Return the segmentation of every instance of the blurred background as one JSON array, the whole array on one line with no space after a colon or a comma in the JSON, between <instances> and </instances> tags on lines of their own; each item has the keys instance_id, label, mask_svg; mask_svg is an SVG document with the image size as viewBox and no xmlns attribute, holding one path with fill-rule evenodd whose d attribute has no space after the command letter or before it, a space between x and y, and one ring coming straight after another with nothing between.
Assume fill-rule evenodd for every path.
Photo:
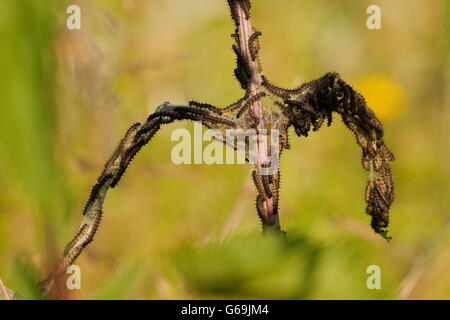
<instances>
[{"instance_id":1,"label":"blurred background","mask_svg":"<svg viewBox=\"0 0 450 320\"><path fill-rule=\"evenodd\" d=\"M450 2L442 0L353 1L347 0L253 0L252 17L254 26L263 33L260 52L264 73L278 85L290 88L334 70L366 97L369 105L384 123L386 142L398 159L393 164L396 198L391 211L391 244L374 234L370 227L370 217L365 214L364 190L368 175L360 166L361 152L350 133L340 122L300 140L291 132L292 149L282 157L281 222L290 240L288 244L262 237L254 205L255 191L249 180L251 165L173 165L170 158L172 129L179 127L193 128L188 122L164 127L147 147L137 156L118 187L109 192L104 208L104 219L94 241L77 260L82 272L81 289L67 292L61 299L200 299L231 298L314 299L450 299L450 165L450 113L449 68ZM63 1L5 0L0 5L0 279L23 298L41 298L34 284L46 276L80 224L82 208L103 166L127 128L134 122L143 121L163 100L181 104L193 98L224 107L243 95L233 75L235 58L231 49L233 26L225 1L189 0L70 0ZM73 3L81 7L81 30L66 29L66 8ZM367 8L370 4L381 6L382 30L367 30ZM382 277L380 291L366 288L368 265L379 265Z\"/></svg>"}]
</instances>

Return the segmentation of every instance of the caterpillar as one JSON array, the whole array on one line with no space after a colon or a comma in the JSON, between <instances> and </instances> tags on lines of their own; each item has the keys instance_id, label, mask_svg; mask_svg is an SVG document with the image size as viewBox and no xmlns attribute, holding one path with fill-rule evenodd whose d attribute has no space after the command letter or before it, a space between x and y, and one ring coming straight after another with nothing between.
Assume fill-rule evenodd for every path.
<instances>
[{"instance_id":1,"label":"caterpillar","mask_svg":"<svg viewBox=\"0 0 450 320\"><path fill-rule=\"evenodd\" d=\"M324 121L324 119L323 115L319 115L321 116L316 117L313 122L313 131L315 131L319 130L322 125Z\"/></svg>"},{"instance_id":2,"label":"caterpillar","mask_svg":"<svg viewBox=\"0 0 450 320\"><path fill-rule=\"evenodd\" d=\"M230 10L231 16L236 25L239 25L239 11L237 2L240 0L228 0L228 4L230 8Z\"/></svg>"},{"instance_id":3,"label":"caterpillar","mask_svg":"<svg viewBox=\"0 0 450 320\"><path fill-rule=\"evenodd\" d=\"M220 115L222 114L222 109L207 103L203 103L191 100L190 102L189 100L189 106L206 109L211 111Z\"/></svg>"},{"instance_id":4,"label":"caterpillar","mask_svg":"<svg viewBox=\"0 0 450 320\"><path fill-rule=\"evenodd\" d=\"M242 69L245 73L243 74L248 78L252 77L251 76L251 70L245 58L240 50L239 46L235 45L233 45L232 48L235 53L237 57L237 65L238 69Z\"/></svg>"},{"instance_id":5,"label":"caterpillar","mask_svg":"<svg viewBox=\"0 0 450 320\"><path fill-rule=\"evenodd\" d=\"M262 175L262 181L266 195L269 197L267 198L272 198L273 196L270 183L269 180L268 175Z\"/></svg>"},{"instance_id":6,"label":"caterpillar","mask_svg":"<svg viewBox=\"0 0 450 320\"><path fill-rule=\"evenodd\" d=\"M306 112L313 116L315 116L317 115L317 111L315 110L308 104L303 103L296 100L292 100L288 99L283 101L285 102L283 103L290 105L290 106L294 106L301 110Z\"/></svg>"},{"instance_id":7,"label":"caterpillar","mask_svg":"<svg viewBox=\"0 0 450 320\"><path fill-rule=\"evenodd\" d=\"M102 172L100 176L100 177L104 176L108 173L112 173L111 172L113 169L111 167L117 159L117 158L124 149L126 143L135 132L141 125L140 123L135 123L128 129L125 135L121 140L118 146L105 164Z\"/></svg>"},{"instance_id":8,"label":"caterpillar","mask_svg":"<svg viewBox=\"0 0 450 320\"><path fill-rule=\"evenodd\" d=\"M233 32L230 36L237 42L235 43L239 43L239 37L238 30L236 30L234 34Z\"/></svg>"},{"instance_id":9,"label":"caterpillar","mask_svg":"<svg viewBox=\"0 0 450 320\"><path fill-rule=\"evenodd\" d=\"M250 128L257 128L257 127L259 123L259 118L256 116L251 108L249 108L249 114L251 118L253 121L253 122L250 126Z\"/></svg>"},{"instance_id":10,"label":"caterpillar","mask_svg":"<svg viewBox=\"0 0 450 320\"><path fill-rule=\"evenodd\" d=\"M245 99L247 99L248 95L247 91L245 95L245 96L241 98L237 101L229 105L223 109L221 110L225 113L226 112L231 112L241 107L242 104Z\"/></svg>"},{"instance_id":11,"label":"caterpillar","mask_svg":"<svg viewBox=\"0 0 450 320\"><path fill-rule=\"evenodd\" d=\"M230 120L223 118L217 117L210 115L205 115L202 119L202 120L205 119L205 120L217 123L221 123L230 127L235 128L237 127L237 124L234 122Z\"/></svg>"},{"instance_id":12,"label":"caterpillar","mask_svg":"<svg viewBox=\"0 0 450 320\"><path fill-rule=\"evenodd\" d=\"M264 75L262 75L261 78L262 80L261 85L265 88L271 93L285 100L289 99L291 98L289 94L286 90L276 86L270 83Z\"/></svg>"},{"instance_id":13,"label":"caterpillar","mask_svg":"<svg viewBox=\"0 0 450 320\"><path fill-rule=\"evenodd\" d=\"M267 95L266 94L265 92L260 92L255 95L249 98L242 108L239 110L236 116L238 118L240 118L245 111L254 103L263 97Z\"/></svg>"},{"instance_id":14,"label":"caterpillar","mask_svg":"<svg viewBox=\"0 0 450 320\"><path fill-rule=\"evenodd\" d=\"M126 152L121 160L119 168L116 176L111 184L111 188L114 188L118 183L125 172L129 164L142 147L149 142L149 141L153 136L160 128L159 124L151 127L146 133L148 137L140 139L128 150Z\"/></svg>"},{"instance_id":15,"label":"caterpillar","mask_svg":"<svg viewBox=\"0 0 450 320\"><path fill-rule=\"evenodd\" d=\"M88 231L88 236L85 241L82 242L82 247L84 248L90 243L93 241L94 236L96 233L100 224L102 217L103 213L102 209L98 209L94 217L93 221L91 221L90 226L92 230L89 233ZM81 251L75 256L77 257L81 252Z\"/></svg>"},{"instance_id":16,"label":"caterpillar","mask_svg":"<svg viewBox=\"0 0 450 320\"><path fill-rule=\"evenodd\" d=\"M161 117L168 117L176 119L180 118L180 117L179 113L172 111L159 111L152 114L147 118L147 122L157 119ZM142 132L138 132L138 134L142 134ZM144 130L146 129L141 129Z\"/></svg>"},{"instance_id":17,"label":"caterpillar","mask_svg":"<svg viewBox=\"0 0 450 320\"><path fill-rule=\"evenodd\" d=\"M290 95L292 95L301 94L304 90L306 86L308 83L300 85L299 87L291 89L285 89L277 86L273 84L268 80L266 76L262 75L262 82L261 84L274 94L284 99L290 99Z\"/></svg>"},{"instance_id":18,"label":"caterpillar","mask_svg":"<svg viewBox=\"0 0 450 320\"><path fill-rule=\"evenodd\" d=\"M271 182L273 186L273 189L275 193L274 199L274 203L275 213L278 213L279 205L279 199L280 181L280 173L279 171L273 175L268 176L274 181Z\"/></svg>"},{"instance_id":19,"label":"caterpillar","mask_svg":"<svg viewBox=\"0 0 450 320\"><path fill-rule=\"evenodd\" d=\"M255 186L257 190L260 195L266 195L265 189L255 170L253 171L252 172L252 178L254 182Z\"/></svg>"},{"instance_id":20,"label":"caterpillar","mask_svg":"<svg viewBox=\"0 0 450 320\"><path fill-rule=\"evenodd\" d=\"M242 69L240 69L239 67L234 69L234 73L235 77L238 81L240 84L242 89L247 91L248 89L249 84L249 80L246 75L242 73Z\"/></svg>"},{"instance_id":21,"label":"caterpillar","mask_svg":"<svg viewBox=\"0 0 450 320\"><path fill-rule=\"evenodd\" d=\"M67 255L68 254L70 250L79 239L89 226L87 224L83 224L79 229L75 235L70 242L66 245L64 250L63 255Z\"/></svg>"},{"instance_id":22,"label":"caterpillar","mask_svg":"<svg viewBox=\"0 0 450 320\"><path fill-rule=\"evenodd\" d=\"M256 207L258 215L263 223L263 226L268 223L267 218L267 209L265 205L265 202L263 198L260 194L258 194L256 200Z\"/></svg>"},{"instance_id":23,"label":"caterpillar","mask_svg":"<svg viewBox=\"0 0 450 320\"><path fill-rule=\"evenodd\" d=\"M294 119L295 115L294 114L290 109L286 107L286 105L278 101L276 101L273 103L281 109L281 110L290 120Z\"/></svg>"},{"instance_id":24,"label":"caterpillar","mask_svg":"<svg viewBox=\"0 0 450 320\"><path fill-rule=\"evenodd\" d=\"M102 176L99 177L98 182L92 187L90 195L87 201L83 210L83 216L85 215L98 197L100 190L108 180L112 178L113 176L110 172L109 174Z\"/></svg>"},{"instance_id":25,"label":"caterpillar","mask_svg":"<svg viewBox=\"0 0 450 320\"><path fill-rule=\"evenodd\" d=\"M204 115L208 115L210 114L209 109L195 108L184 106L174 106L173 109L173 111L178 112L182 112L183 114L187 113L196 114L201 116Z\"/></svg>"},{"instance_id":26,"label":"caterpillar","mask_svg":"<svg viewBox=\"0 0 450 320\"><path fill-rule=\"evenodd\" d=\"M257 59L257 54L259 50L259 44L258 37L262 35L262 33L258 31L256 31L249 37L248 42L249 51L253 62L254 61Z\"/></svg>"},{"instance_id":27,"label":"caterpillar","mask_svg":"<svg viewBox=\"0 0 450 320\"><path fill-rule=\"evenodd\" d=\"M242 9L243 9L245 15L245 19L248 20L250 19L250 13L251 5L250 0L240 0L240 4Z\"/></svg>"},{"instance_id":28,"label":"caterpillar","mask_svg":"<svg viewBox=\"0 0 450 320\"><path fill-rule=\"evenodd\" d=\"M83 224L79 229L77 233L73 238L66 246L64 251L63 256L67 258L64 263L59 265L52 273L50 277L46 280L45 280L38 284L42 287L44 286L58 276L65 272L68 266L72 264L81 253L82 249L86 247L93 240L94 236L97 231L101 221L103 213L102 209L98 209L93 216L95 217L88 222L83 223ZM76 243L82 241L78 244Z\"/></svg>"}]
</instances>

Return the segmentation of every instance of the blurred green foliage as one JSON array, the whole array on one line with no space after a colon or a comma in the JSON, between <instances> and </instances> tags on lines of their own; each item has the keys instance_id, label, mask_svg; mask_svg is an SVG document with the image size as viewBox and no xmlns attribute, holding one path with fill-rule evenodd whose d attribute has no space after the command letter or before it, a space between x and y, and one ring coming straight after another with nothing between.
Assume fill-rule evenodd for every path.
<instances>
[{"instance_id":1,"label":"blurred green foliage","mask_svg":"<svg viewBox=\"0 0 450 320\"><path fill-rule=\"evenodd\" d=\"M67 218L67 211L57 206L58 200L63 201L64 193L62 179L54 154L52 145L56 131L56 110L54 102L54 73L56 61L53 52L53 38L55 34L55 8L56 1L49 1L44 7L40 1L3 1L0 8L0 36L2 43L0 47L0 58L2 62L2 76L0 80L1 111L0 124L0 134L2 154L2 174L16 179L9 183L14 187L16 181L39 207L39 212L45 212L54 219Z\"/></svg>"},{"instance_id":2,"label":"blurred green foliage","mask_svg":"<svg viewBox=\"0 0 450 320\"><path fill-rule=\"evenodd\" d=\"M53 143L56 135L57 120L54 100L55 74L56 59L53 50L53 40L56 33L56 1L48 1L45 6L39 1L3 1L0 5L0 61L2 73L0 80L0 168L2 195L0 201L2 225L0 231L2 235L1 251L9 250L17 238L26 237L27 228L23 228L22 223L33 225L39 236L27 238L31 248L42 251L49 246L45 243L53 237L53 232L63 232L69 221L68 198L60 168L55 156ZM8 257L9 263L3 263L4 267L11 268L17 291L28 297L39 297L35 284L36 278L31 271L29 255L22 257L22 262L13 263L14 255ZM14 237L4 236L6 225L4 215L16 215L15 210L22 210L25 206L27 211L24 219L14 233Z\"/></svg>"},{"instance_id":3,"label":"blurred green foliage","mask_svg":"<svg viewBox=\"0 0 450 320\"><path fill-rule=\"evenodd\" d=\"M8 281L14 284L16 294L15 299L44 299L41 292L36 284L37 279L39 279L39 274L36 269L35 266L28 262L18 259L11 263L11 277L8 278Z\"/></svg>"},{"instance_id":4,"label":"blurred green foliage","mask_svg":"<svg viewBox=\"0 0 450 320\"><path fill-rule=\"evenodd\" d=\"M177 248L174 258L175 265L179 268L188 285L198 292L208 295L216 295L220 297L233 297L237 295L249 298L272 299L296 299L308 296L315 283L315 272L320 254L320 250L316 245L309 243L307 239L290 240L288 244L284 239L263 239L259 236L239 236L228 240L223 243L211 243L206 246L194 247L187 245Z\"/></svg>"},{"instance_id":5,"label":"blurred green foliage","mask_svg":"<svg viewBox=\"0 0 450 320\"><path fill-rule=\"evenodd\" d=\"M94 241L77 262L82 271L82 289L67 293L69 298L94 299L252 298L341 299L450 298L450 237L448 200L450 196L450 145L449 42L450 4L443 0L378 0L382 13L382 30L369 31L366 27L366 9L371 1L331 0L274 1L254 0L252 17L254 25L261 31L261 61L266 75L281 86L292 87L333 70L367 96L369 102L385 125L386 141L397 157L393 167L397 197L391 212L391 245L374 235L364 212L363 192L367 175L359 166L360 152L353 138L336 117L335 125L301 140L292 135L292 148L282 158L281 222L288 235L289 242L262 238L254 206L255 193L249 181L250 165L175 166L170 159L172 128L183 126L192 130L192 125L180 123L162 129L151 144L137 156L118 188L110 192L105 204L105 217ZM56 1L0 1L0 196L0 275L5 285L17 291L22 298L41 298L33 285L44 276L81 221L80 211L103 165L129 124L142 120L163 101L181 102L196 99L224 106L240 97L241 91L232 74L235 61L228 36L233 30L225 1L135 0L73 0L82 10L82 30L66 30L64 3ZM382 271L382 290L368 290L366 267L379 264Z\"/></svg>"},{"instance_id":6,"label":"blurred green foliage","mask_svg":"<svg viewBox=\"0 0 450 320\"><path fill-rule=\"evenodd\" d=\"M138 265L129 265L121 268L109 277L105 279L103 284L99 284L95 291L91 294L92 299L98 299L117 300L122 299L127 296L130 291L135 283L138 276Z\"/></svg>"}]
</instances>

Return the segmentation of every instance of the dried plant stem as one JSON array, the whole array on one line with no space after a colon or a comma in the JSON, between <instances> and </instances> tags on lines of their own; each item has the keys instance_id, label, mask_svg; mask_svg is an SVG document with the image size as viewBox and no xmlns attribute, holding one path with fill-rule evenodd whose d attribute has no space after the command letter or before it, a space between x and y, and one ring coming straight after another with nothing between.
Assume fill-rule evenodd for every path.
<instances>
[{"instance_id":1,"label":"dried plant stem","mask_svg":"<svg viewBox=\"0 0 450 320\"><path fill-rule=\"evenodd\" d=\"M260 85L262 79L261 70L259 63L258 52L252 49L255 38L261 34L252 27L250 16L250 1L229 1L230 8L237 28L238 54L238 67L247 71L248 80L246 84L246 94L249 98L261 96L265 94ZM259 193L257 199L257 209L265 231L273 231L280 234L281 230L278 213L278 175L274 175L271 179L272 183L263 183L268 188L275 191L271 196ZM258 176L257 179L262 181L264 179L261 174L263 171L262 165L267 157L267 150L270 150L268 139L258 134L257 139L258 151L256 155L255 174ZM251 112L254 116L257 124L256 127L257 131L267 129L263 106L261 99L255 99L250 106Z\"/></svg>"}]
</instances>

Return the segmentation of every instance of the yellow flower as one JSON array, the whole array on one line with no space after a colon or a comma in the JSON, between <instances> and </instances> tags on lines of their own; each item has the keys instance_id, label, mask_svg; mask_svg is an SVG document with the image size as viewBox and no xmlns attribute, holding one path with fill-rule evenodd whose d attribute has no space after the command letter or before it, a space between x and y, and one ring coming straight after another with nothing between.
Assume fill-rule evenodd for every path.
<instances>
[{"instance_id":1,"label":"yellow flower","mask_svg":"<svg viewBox=\"0 0 450 320\"><path fill-rule=\"evenodd\" d=\"M405 93L402 86L397 82L388 76L380 74L371 74L362 78L356 83L355 90L362 94L365 98L368 106L375 112L376 116L383 120L391 120L396 118L404 112L405 104Z\"/></svg>"}]
</instances>

